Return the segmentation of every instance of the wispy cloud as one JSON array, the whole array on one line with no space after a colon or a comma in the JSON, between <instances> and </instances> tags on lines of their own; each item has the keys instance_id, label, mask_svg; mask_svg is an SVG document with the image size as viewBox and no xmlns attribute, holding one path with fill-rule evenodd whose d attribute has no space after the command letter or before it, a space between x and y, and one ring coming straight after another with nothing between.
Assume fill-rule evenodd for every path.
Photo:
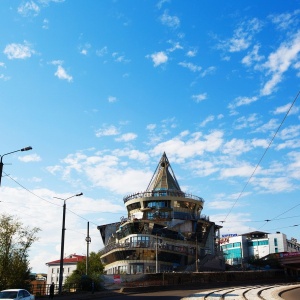
<instances>
[{"instance_id":1,"label":"wispy cloud","mask_svg":"<svg viewBox=\"0 0 300 300\"><path fill-rule=\"evenodd\" d=\"M196 103L202 102L202 101L207 99L207 93L201 93L203 94L192 95L192 100L193 98Z\"/></svg>"},{"instance_id":2,"label":"wispy cloud","mask_svg":"<svg viewBox=\"0 0 300 300\"><path fill-rule=\"evenodd\" d=\"M117 138L115 140L119 142L128 142L136 139L137 138L137 134L133 133L128 133L124 134Z\"/></svg>"},{"instance_id":3,"label":"wispy cloud","mask_svg":"<svg viewBox=\"0 0 300 300\"><path fill-rule=\"evenodd\" d=\"M7 55L8 59L12 60L13 59L23 59L30 58L32 54L36 53L35 52L31 47L31 45L27 42L25 40L24 44L20 44L14 43L7 45L4 50L4 54Z\"/></svg>"},{"instance_id":4,"label":"wispy cloud","mask_svg":"<svg viewBox=\"0 0 300 300\"><path fill-rule=\"evenodd\" d=\"M117 97L113 96L109 96L108 98L108 102L111 103L117 102Z\"/></svg>"},{"instance_id":5,"label":"wispy cloud","mask_svg":"<svg viewBox=\"0 0 300 300\"><path fill-rule=\"evenodd\" d=\"M23 3L18 7L18 9L17 10L19 14L26 17L27 16L37 16L40 12L40 7L33 1L28 1Z\"/></svg>"},{"instance_id":6,"label":"wispy cloud","mask_svg":"<svg viewBox=\"0 0 300 300\"><path fill-rule=\"evenodd\" d=\"M254 45L252 50L249 52L247 54L242 60L242 63L246 65L246 66L250 66L254 63L258 62L264 59L264 57L263 55L259 55L259 51L260 47L259 45Z\"/></svg>"},{"instance_id":7,"label":"wispy cloud","mask_svg":"<svg viewBox=\"0 0 300 300\"><path fill-rule=\"evenodd\" d=\"M276 23L277 28L281 30L285 30L290 29L294 27L295 28L299 27L299 20L300 10L298 9L293 12L287 13L277 14L273 14L269 16L269 18L275 25Z\"/></svg>"},{"instance_id":8,"label":"wispy cloud","mask_svg":"<svg viewBox=\"0 0 300 300\"><path fill-rule=\"evenodd\" d=\"M36 162L41 161L41 157L39 155L35 154L30 154L32 155L19 156L18 159L23 162Z\"/></svg>"},{"instance_id":9,"label":"wispy cloud","mask_svg":"<svg viewBox=\"0 0 300 300\"><path fill-rule=\"evenodd\" d=\"M97 137L108 136L112 136L117 135L119 134L119 130L113 125L108 125L110 126L104 125L103 128L99 129L96 131L96 135Z\"/></svg>"},{"instance_id":10,"label":"wispy cloud","mask_svg":"<svg viewBox=\"0 0 300 300\"><path fill-rule=\"evenodd\" d=\"M231 53L238 52L239 52L246 49L250 46L253 39L253 36L261 30L263 23L256 18L253 18L253 19L240 23L236 29L234 30L233 35L231 38L224 40L220 41L218 48Z\"/></svg>"},{"instance_id":11,"label":"wispy cloud","mask_svg":"<svg viewBox=\"0 0 300 300\"><path fill-rule=\"evenodd\" d=\"M163 14L160 18L161 21L163 25L165 25L169 27L176 28L180 26L180 20L177 16L173 16L169 15L168 11L166 9Z\"/></svg>"},{"instance_id":12,"label":"wispy cloud","mask_svg":"<svg viewBox=\"0 0 300 300\"><path fill-rule=\"evenodd\" d=\"M269 55L267 62L263 64L262 68L266 70L267 74L271 77L264 85L260 92L261 95L264 96L270 95L276 87L283 79L283 74L291 67L293 63L296 63L300 50L300 29L290 40L282 43L277 50Z\"/></svg>"},{"instance_id":13,"label":"wispy cloud","mask_svg":"<svg viewBox=\"0 0 300 300\"><path fill-rule=\"evenodd\" d=\"M202 67L200 66L198 66L192 63L186 62L179 62L178 64L183 67L188 69L193 72L198 72L202 70Z\"/></svg>"}]
</instances>

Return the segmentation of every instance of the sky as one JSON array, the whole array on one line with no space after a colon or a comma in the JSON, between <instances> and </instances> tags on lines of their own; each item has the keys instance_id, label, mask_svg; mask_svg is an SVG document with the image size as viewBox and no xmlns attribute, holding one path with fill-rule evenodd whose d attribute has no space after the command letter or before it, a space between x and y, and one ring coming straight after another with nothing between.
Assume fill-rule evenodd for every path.
<instances>
[{"instance_id":1,"label":"sky","mask_svg":"<svg viewBox=\"0 0 300 300\"><path fill-rule=\"evenodd\" d=\"M283 232L290 238L299 240L300 212L300 99L300 0L237 1L197 0L126 0L0 0L0 6L0 125L1 131L0 152L4 165L0 190L0 213L12 215L26 226L40 228L39 239L30 250L30 265L33 272L47 272L46 263L60 258L62 220L64 198L66 205L66 229L64 253L85 255L88 251L85 239L89 222L91 241L89 251L99 251L103 246L97 226L120 221L127 213L122 199L129 194L146 190L162 154L166 153L181 188L185 192L202 197L205 201L202 213L222 227L221 234L240 234L256 230L272 233ZM10 153L28 146L32 147L31 151ZM72 197L79 193L84 193L79 197Z\"/></svg>"}]
</instances>

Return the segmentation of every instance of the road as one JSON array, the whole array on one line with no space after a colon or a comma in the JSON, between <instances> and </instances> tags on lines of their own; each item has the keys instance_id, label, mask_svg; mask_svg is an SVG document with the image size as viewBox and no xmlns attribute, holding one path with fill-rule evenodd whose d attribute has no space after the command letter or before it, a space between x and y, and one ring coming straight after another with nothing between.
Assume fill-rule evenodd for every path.
<instances>
[{"instance_id":1,"label":"road","mask_svg":"<svg viewBox=\"0 0 300 300\"><path fill-rule=\"evenodd\" d=\"M98 300L102 299L113 300L137 300L141 299L150 300L179 300L183 298L191 295L200 292L201 296L199 294L195 297L198 299L206 299L205 295L210 292L206 289L202 289L199 287L190 287L178 286L178 289L174 289L166 291L157 291L142 293L121 293L117 292L113 293L105 294L105 292L97 292L94 294L81 294L65 296L58 296L53 299L56 300ZM300 300L300 287L297 287L296 289L285 292L281 295L282 298L276 298L276 299L293 300ZM231 298L229 293L229 295L224 297L223 299L232 299L233 293L231 293ZM265 298L259 298L261 299L274 300L273 297L268 296ZM254 290L258 286L248 286L246 290L253 288ZM217 294L222 294L220 289L215 289L219 291ZM258 298L254 295L252 299L258 299ZM243 298L237 298L240 299L249 299L249 297ZM286 290L287 289L292 287L286 286ZM282 286L278 288L282 288Z\"/></svg>"},{"instance_id":2,"label":"road","mask_svg":"<svg viewBox=\"0 0 300 300\"><path fill-rule=\"evenodd\" d=\"M296 300L300 299L300 288L295 289L284 293L280 296L285 300Z\"/></svg>"}]
</instances>

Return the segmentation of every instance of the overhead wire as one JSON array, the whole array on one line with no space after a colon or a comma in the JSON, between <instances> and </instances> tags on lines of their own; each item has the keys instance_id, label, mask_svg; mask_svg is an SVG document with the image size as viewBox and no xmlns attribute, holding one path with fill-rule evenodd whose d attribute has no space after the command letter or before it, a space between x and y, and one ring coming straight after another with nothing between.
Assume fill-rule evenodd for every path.
<instances>
[{"instance_id":1,"label":"overhead wire","mask_svg":"<svg viewBox=\"0 0 300 300\"><path fill-rule=\"evenodd\" d=\"M42 197L33 192L20 183L9 175L7 174L3 171L4 174L18 185L25 190L34 196L40 199L41 200L53 205L58 206L60 207L61 205L50 201L45 199ZM99 226L99 224L97 224L82 216L69 209L66 206L66 210L80 218L91 223L92 224L96 226Z\"/></svg>"},{"instance_id":2,"label":"overhead wire","mask_svg":"<svg viewBox=\"0 0 300 300\"><path fill-rule=\"evenodd\" d=\"M299 97L300 92L299 90L296 96L292 102L284 117L269 143L263 154L259 160L249 178L244 186L242 190L239 194L234 203L232 206L224 219L225 220L219 221L223 223L224 223L228 217L231 213L233 209L244 192L246 188L252 179L255 173L266 154L274 140L282 126L291 110L295 103L298 97ZM264 226L263 224L262 228Z\"/></svg>"}]
</instances>

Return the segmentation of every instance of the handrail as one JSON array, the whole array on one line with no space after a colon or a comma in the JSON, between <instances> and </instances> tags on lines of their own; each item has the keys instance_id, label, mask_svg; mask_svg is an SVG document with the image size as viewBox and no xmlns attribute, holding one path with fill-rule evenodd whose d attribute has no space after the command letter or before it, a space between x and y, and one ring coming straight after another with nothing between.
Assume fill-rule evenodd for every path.
<instances>
[{"instance_id":1,"label":"handrail","mask_svg":"<svg viewBox=\"0 0 300 300\"><path fill-rule=\"evenodd\" d=\"M185 193L181 191L171 190L160 190L158 191L150 191L140 192L128 195L123 198L124 203L125 203L130 200L138 198L155 197L169 197L171 196L176 197L180 197L187 198L204 202L204 199L198 196L192 195L194 194Z\"/></svg>"},{"instance_id":2,"label":"handrail","mask_svg":"<svg viewBox=\"0 0 300 300\"><path fill-rule=\"evenodd\" d=\"M123 244L121 244L113 242L104 248L100 250L101 256L115 249L120 249L120 248L129 250L141 248L146 248L151 250L155 250L156 248L156 242L148 243L138 243L134 245L133 243ZM174 244L164 243L159 243L158 246L159 250L167 250L173 252L179 253L183 253L187 255L194 255L194 247L190 245L188 246L183 246ZM158 238L161 239L161 237Z\"/></svg>"}]
</instances>

